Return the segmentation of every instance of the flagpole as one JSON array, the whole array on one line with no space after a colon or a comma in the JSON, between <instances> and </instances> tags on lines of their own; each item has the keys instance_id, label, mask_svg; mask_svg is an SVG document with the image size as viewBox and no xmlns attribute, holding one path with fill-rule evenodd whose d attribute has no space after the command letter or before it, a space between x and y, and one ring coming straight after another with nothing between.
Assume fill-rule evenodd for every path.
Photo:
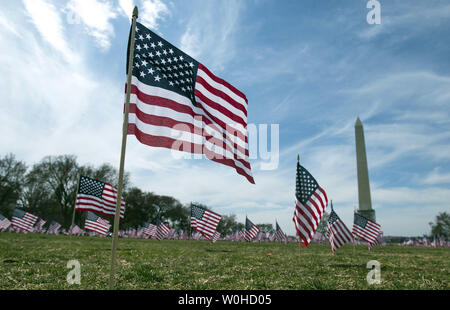
<instances>
[{"instance_id":1,"label":"flagpole","mask_svg":"<svg viewBox=\"0 0 450 310\"><path fill-rule=\"evenodd\" d=\"M124 118L123 125L122 145L119 174L119 181L117 193L116 210L114 220L114 225L112 245L111 264L109 284L109 288L110 290L114 288L114 281L117 245L118 239L118 231L120 215L122 192L123 188L124 166L125 155L128 127L128 118L130 102L131 86L134 50L135 35L136 27L136 21L138 17L138 9L136 5L133 11L130 42L128 60L127 90L126 97Z\"/></svg>"},{"instance_id":2,"label":"flagpole","mask_svg":"<svg viewBox=\"0 0 450 310\"><path fill-rule=\"evenodd\" d=\"M74 224L75 217L76 205L77 197L79 189L80 177L80 173L78 173L77 176L77 188L75 194L74 208L73 212L72 223L70 229L70 235L72 235L73 228Z\"/></svg>"}]
</instances>

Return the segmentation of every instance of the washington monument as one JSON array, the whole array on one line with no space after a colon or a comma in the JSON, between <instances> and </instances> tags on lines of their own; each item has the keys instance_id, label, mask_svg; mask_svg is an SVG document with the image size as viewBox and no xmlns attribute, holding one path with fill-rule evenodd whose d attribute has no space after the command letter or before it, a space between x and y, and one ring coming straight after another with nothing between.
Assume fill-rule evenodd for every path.
<instances>
[{"instance_id":1,"label":"washington monument","mask_svg":"<svg viewBox=\"0 0 450 310\"><path fill-rule=\"evenodd\" d=\"M357 166L358 190L359 209L358 207L357 213L373 221L376 221L375 214L375 210L372 209L371 197L369 181L368 169L366 153L364 133L363 126L361 121L358 116L355 125L356 156Z\"/></svg>"}]
</instances>

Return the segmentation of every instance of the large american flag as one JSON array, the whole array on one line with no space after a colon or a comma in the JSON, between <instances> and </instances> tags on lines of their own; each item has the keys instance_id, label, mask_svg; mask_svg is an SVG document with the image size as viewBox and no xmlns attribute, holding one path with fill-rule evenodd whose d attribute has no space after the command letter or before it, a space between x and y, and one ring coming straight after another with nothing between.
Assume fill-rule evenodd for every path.
<instances>
[{"instance_id":1,"label":"large american flag","mask_svg":"<svg viewBox=\"0 0 450 310\"><path fill-rule=\"evenodd\" d=\"M381 225L364 217L357 213L354 213L354 222L352 232L354 236L363 240L369 243L369 248L373 247L374 245L379 244L377 240L381 229Z\"/></svg>"},{"instance_id":2,"label":"large american flag","mask_svg":"<svg viewBox=\"0 0 450 310\"><path fill-rule=\"evenodd\" d=\"M303 246L308 246L321 220L328 202L327 196L324 190L319 185L311 174L302 166L297 162L295 209L293 219L297 233Z\"/></svg>"},{"instance_id":3,"label":"large american flag","mask_svg":"<svg viewBox=\"0 0 450 310\"><path fill-rule=\"evenodd\" d=\"M115 216L116 209L117 193L116 189L111 184L83 176L81 176L79 183L79 190L77 194L75 207L77 211L90 211L109 216ZM125 201L123 197L121 198L120 218L123 219L125 210Z\"/></svg>"},{"instance_id":4,"label":"large american flag","mask_svg":"<svg viewBox=\"0 0 450 310\"><path fill-rule=\"evenodd\" d=\"M338 216L334 210L332 210L328 219L327 226L327 230L326 234L330 243L333 253L344 244L352 242L353 238L352 234L343 222Z\"/></svg>"},{"instance_id":5,"label":"large american flag","mask_svg":"<svg viewBox=\"0 0 450 310\"><path fill-rule=\"evenodd\" d=\"M12 226L26 231L28 232L32 232L34 224L38 218L38 216L32 214L21 209L15 209L13 213L12 220Z\"/></svg>"},{"instance_id":6,"label":"large american flag","mask_svg":"<svg viewBox=\"0 0 450 310\"><path fill-rule=\"evenodd\" d=\"M247 218L246 219L246 224L245 228L244 239L249 242L256 237L256 236L260 230L260 229Z\"/></svg>"},{"instance_id":7,"label":"large american flag","mask_svg":"<svg viewBox=\"0 0 450 310\"><path fill-rule=\"evenodd\" d=\"M211 239L214 235L218 224L222 216L214 212L196 205L192 204L191 207L191 228L192 228L201 233L208 239Z\"/></svg>"},{"instance_id":8,"label":"large american flag","mask_svg":"<svg viewBox=\"0 0 450 310\"><path fill-rule=\"evenodd\" d=\"M11 221L10 221L5 217L1 214L0 215L0 230L5 230L11 225Z\"/></svg>"},{"instance_id":9,"label":"large american flag","mask_svg":"<svg viewBox=\"0 0 450 310\"><path fill-rule=\"evenodd\" d=\"M87 217L85 223L85 229L90 231L95 232L101 235L106 236L109 231L111 226L108 221L104 219L92 212L88 212Z\"/></svg>"},{"instance_id":10,"label":"large american flag","mask_svg":"<svg viewBox=\"0 0 450 310\"><path fill-rule=\"evenodd\" d=\"M287 242L287 239L285 234L282 230L277 222L276 223L276 227L275 240L281 242L283 242L281 241Z\"/></svg>"},{"instance_id":11,"label":"large american flag","mask_svg":"<svg viewBox=\"0 0 450 310\"><path fill-rule=\"evenodd\" d=\"M155 234L156 239L160 240L165 238L167 237L170 230L170 227L163 222L159 220L158 219L157 227L156 236Z\"/></svg>"},{"instance_id":12,"label":"large american flag","mask_svg":"<svg viewBox=\"0 0 450 310\"><path fill-rule=\"evenodd\" d=\"M137 22L135 40L135 48L133 65L128 134L134 135L141 143L151 146L168 148L195 154L205 154L208 159L234 168L236 172L247 178L249 182L254 183L249 158L247 128L247 110L248 102L245 95L227 82L211 73L206 67L165 40L141 24Z\"/></svg>"}]
</instances>

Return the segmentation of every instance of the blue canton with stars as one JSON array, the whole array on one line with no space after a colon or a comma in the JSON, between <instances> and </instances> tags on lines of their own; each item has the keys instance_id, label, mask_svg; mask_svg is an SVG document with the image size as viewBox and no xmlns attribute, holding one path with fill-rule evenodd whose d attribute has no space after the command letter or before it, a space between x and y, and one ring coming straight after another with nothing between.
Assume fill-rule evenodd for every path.
<instances>
[{"instance_id":1,"label":"blue canton with stars","mask_svg":"<svg viewBox=\"0 0 450 310\"><path fill-rule=\"evenodd\" d=\"M141 82L151 86L163 88L177 93L189 99L195 106L195 97L194 93L198 63L197 61L168 42L138 22L136 23L135 46L132 74Z\"/></svg>"},{"instance_id":2,"label":"blue canton with stars","mask_svg":"<svg viewBox=\"0 0 450 310\"><path fill-rule=\"evenodd\" d=\"M191 217L193 217L197 219L197 220L201 220L203 216L204 212L205 214L205 209L197 206L196 205L192 205L191 212Z\"/></svg>"},{"instance_id":3,"label":"blue canton with stars","mask_svg":"<svg viewBox=\"0 0 450 310\"><path fill-rule=\"evenodd\" d=\"M297 200L303 204L306 204L313 194L317 189L319 187L318 184L314 178L304 167L297 163L296 189L296 196Z\"/></svg>"},{"instance_id":4,"label":"blue canton with stars","mask_svg":"<svg viewBox=\"0 0 450 310\"><path fill-rule=\"evenodd\" d=\"M329 225L331 225L335 222L339 220L340 220L340 219L337 214L333 211L332 210L329 216L328 221Z\"/></svg>"},{"instance_id":5,"label":"blue canton with stars","mask_svg":"<svg viewBox=\"0 0 450 310\"><path fill-rule=\"evenodd\" d=\"M354 224L360 227L365 228L368 222L368 219L356 213L354 215Z\"/></svg>"},{"instance_id":6,"label":"blue canton with stars","mask_svg":"<svg viewBox=\"0 0 450 310\"><path fill-rule=\"evenodd\" d=\"M79 189L78 193L97 197L97 198L102 199L102 195L104 190L105 184L105 182L100 181L89 178L84 176L80 176Z\"/></svg>"}]
</instances>

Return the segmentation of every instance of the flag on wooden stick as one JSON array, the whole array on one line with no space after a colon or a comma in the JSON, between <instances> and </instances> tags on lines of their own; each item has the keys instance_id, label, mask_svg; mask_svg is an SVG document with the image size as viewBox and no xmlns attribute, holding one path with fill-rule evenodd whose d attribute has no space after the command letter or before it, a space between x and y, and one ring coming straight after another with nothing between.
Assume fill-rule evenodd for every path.
<instances>
[{"instance_id":1,"label":"flag on wooden stick","mask_svg":"<svg viewBox=\"0 0 450 310\"><path fill-rule=\"evenodd\" d=\"M328 238L333 252L334 252L339 248L346 243L349 243L353 241L353 237L351 233L344 223L341 220L333 209L332 202L331 205L332 210L328 219L327 226L327 230L326 234Z\"/></svg>"},{"instance_id":2,"label":"flag on wooden stick","mask_svg":"<svg viewBox=\"0 0 450 310\"><path fill-rule=\"evenodd\" d=\"M364 217L357 213L354 213L354 222L352 232L354 236L363 240L369 243L369 249L370 249L379 242L377 240L381 229L381 225L371 220Z\"/></svg>"},{"instance_id":3,"label":"flag on wooden stick","mask_svg":"<svg viewBox=\"0 0 450 310\"><path fill-rule=\"evenodd\" d=\"M79 188L76 199L75 210L78 211L90 211L109 216L114 216L116 207L117 193L116 189L111 184L80 175ZM125 211L125 201L122 196L121 202L120 217L123 220Z\"/></svg>"},{"instance_id":4,"label":"flag on wooden stick","mask_svg":"<svg viewBox=\"0 0 450 310\"><path fill-rule=\"evenodd\" d=\"M308 246L322 218L328 203L327 196L324 190L319 185L312 175L299 163L299 156L298 158L297 164L296 183L295 206L294 216L293 219L297 233L299 237L301 245Z\"/></svg>"},{"instance_id":5,"label":"flag on wooden stick","mask_svg":"<svg viewBox=\"0 0 450 310\"><path fill-rule=\"evenodd\" d=\"M219 214L202 207L192 204L191 207L191 228L203 234L207 239L211 239L216 231L217 226L222 216Z\"/></svg>"},{"instance_id":6,"label":"flag on wooden stick","mask_svg":"<svg viewBox=\"0 0 450 310\"><path fill-rule=\"evenodd\" d=\"M246 216L246 224L245 228L244 239L249 242L254 239L260 230L255 224L253 224Z\"/></svg>"}]
</instances>

